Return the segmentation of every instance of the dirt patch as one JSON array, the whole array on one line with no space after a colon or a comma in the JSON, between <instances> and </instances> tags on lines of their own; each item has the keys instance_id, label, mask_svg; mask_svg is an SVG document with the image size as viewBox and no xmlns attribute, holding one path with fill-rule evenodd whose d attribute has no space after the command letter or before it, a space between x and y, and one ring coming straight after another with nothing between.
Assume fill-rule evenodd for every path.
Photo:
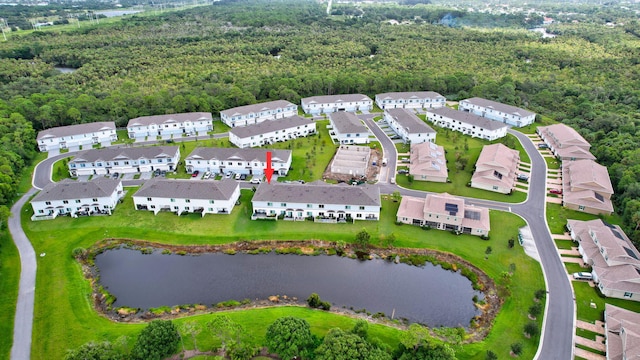
<instances>
[{"instance_id":1,"label":"dirt patch","mask_svg":"<svg viewBox=\"0 0 640 360\"><path fill-rule=\"evenodd\" d=\"M349 243L343 248L334 242L316 240L298 241L247 241L218 245L168 245L128 239L107 239L96 244L77 258L82 264L84 275L92 284L94 305L98 312L111 320L121 322L139 322L159 318L173 318L225 310L238 310L279 306L306 306L306 300L288 296L284 294L274 294L268 298L222 306L209 307L203 304L193 304L173 307L167 311L134 311L137 309L123 308L116 309L111 307L108 299L114 299L100 287L98 271L92 262L96 255L106 250L124 247L139 249L144 252L157 249L181 255L221 252L231 253L240 252L263 252L283 250L296 250L292 253L307 254L326 254L331 255L337 252L343 256L356 258L356 252ZM423 255L431 258L438 262L450 264L452 271L459 271L463 268L475 274L477 288L484 293L484 303L477 306L483 313L473 318L467 332L466 342L481 341L489 332L496 316L502 305L502 300L498 295L497 286L490 277L469 262L453 254L427 249L389 248L370 248L369 259L380 258L398 262L399 259L413 255ZM332 308L331 312L403 329L409 324L399 323L386 318L374 318L365 314L342 308Z\"/></svg>"}]
</instances>

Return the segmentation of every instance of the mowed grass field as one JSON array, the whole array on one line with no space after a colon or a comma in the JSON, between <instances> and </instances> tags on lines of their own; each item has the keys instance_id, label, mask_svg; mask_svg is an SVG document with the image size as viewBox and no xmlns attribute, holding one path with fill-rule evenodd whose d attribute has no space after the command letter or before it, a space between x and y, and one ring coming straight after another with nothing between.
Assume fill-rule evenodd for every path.
<instances>
[{"instance_id":1,"label":"mowed grass field","mask_svg":"<svg viewBox=\"0 0 640 360\"><path fill-rule=\"evenodd\" d=\"M394 224L398 203L388 199L383 201L381 221L350 224L320 224L309 222L267 222L250 220L252 191L242 191L241 204L229 215L208 215L202 218L198 214L179 217L171 213L161 213L156 216L149 212L134 210L131 194L136 190L128 187L128 194L112 216L74 219L63 217L50 221L30 222L32 210L27 205L23 211L23 225L37 253L46 253L45 257L39 257L32 355L34 359L62 358L67 348L73 348L92 340L113 340L126 335L131 343L143 325L114 323L98 315L92 308L90 284L83 277L80 267L71 255L74 248L81 247L86 248L105 238L131 238L169 244L215 244L243 240L303 240L312 239L353 241L357 232L364 228L372 235L372 244L379 244L381 239L393 233L397 238L394 247L429 248L454 253L470 261L499 282L514 263L515 271L508 284L510 293L494 324L494 329L484 341L457 348L459 358L472 359L484 359L486 349L492 349L502 357L508 357L510 343L521 341L524 345L523 358L532 358L537 348L538 339L525 339L522 334L523 325L527 322L526 311L532 304L535 290L545 288L539 264L526 256L520 247L508 248L508 239L517 236L517 229L525 223L513 214L491 211L492 233L489 241L467 235L455 236L448 232L433 230L426 231L416 227ZM232 312L244 324L250 325L258 343L277 312L290 313L288 309L270 309L265 314L244 311ZM312 330L320 336L336 324L349 328L352 320L321 312L295 309L314 318ZM378 336L393 347L397 342L398 330L383 327ZM490 245L493 250L485 261L485 248ZM198 321L205 321L213 315L200 315Z\"/></svg>"}]
</instances>

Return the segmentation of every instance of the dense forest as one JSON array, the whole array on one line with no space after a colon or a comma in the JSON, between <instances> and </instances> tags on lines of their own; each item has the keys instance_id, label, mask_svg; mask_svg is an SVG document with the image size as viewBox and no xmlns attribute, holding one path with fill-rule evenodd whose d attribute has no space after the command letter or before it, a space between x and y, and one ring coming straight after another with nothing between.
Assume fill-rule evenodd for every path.
<instances>
[{"instance_id":1,"label":"dense forest","mask_svg":"<svg viewBox=\"0 0 640 360\"><path fill-rule=\"evenodd\" d=\"M333 8L343 15L326 16L326 6L314 2L286 0L265 2L253 1L221 1L209 6L151 16L133 16L112 24L87 25L64 32L50 29L24 35L14 34L0 45L0 118L24 117L37 129L77 123L110 120L123 127L130 118L146 115L193 111L217 112L235 106L275 99L285 99L298 103L301 97L325 94L362 92L372 96L379 92L425 90L437 91L453 101L475 95L527 108L549 118L574 126L593 144L592 151L601 163L608 166L616 192L615 201L617 212L623 216L628 234L640 243L640 138L638 110L640 106L640 27L630 11L605 11L619 25L605 27L601 10L595 20L553 24L549 29L559 36L550 40L525 29L530 25L525 17L471 13L433 5L401 6L390 5L358 6L359 16L348 15L352 4ZM501 28L458 26L454 24L477 18ZM61 74L53 66L77 67L74 73ZM406 20L402 25L390 25L389 19Z\"/></svg>"}]
</instances>

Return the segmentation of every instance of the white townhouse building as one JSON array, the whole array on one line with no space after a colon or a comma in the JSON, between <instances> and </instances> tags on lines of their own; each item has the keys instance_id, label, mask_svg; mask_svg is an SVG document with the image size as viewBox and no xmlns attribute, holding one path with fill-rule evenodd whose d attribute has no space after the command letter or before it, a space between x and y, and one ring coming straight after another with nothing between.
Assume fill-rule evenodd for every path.
<instances>
[{"instance_id":1,"label":"white townhouse building","mask_svg":"<svg viewBox=\"0 0 640 360\"><path fill-rule=\"evenodd\" d=\"M470 136L489 140L494 140L506 136L509 125L495 121L467 112L454 110L446 107L436 109L427 110L427 118L436 125L458 131Z\"/></svg>"},{"instance_id":2,"label":"white townhouse building","mask_svg":"<svg viewBox=\"0 0 640 360\"><path fill-rule=\"evenodd\" d=\"M373 107L373 100L367 96L362 94L343 94L341 95L337 95L315 96L301 99L301 105L305 113L317 115L317 114L330 113L340 111L352 112L361 111L370 111Z\"/></svg>"},{"instance_id":3,"label":"white townhouse building","mask_svg":"<svg viewBox=\"0 0 640 360\"><path fill-rule=\"evenodd\" d=\"M511 193L515 189L517 170L520 163L519 151L511 149L502 144L484 145L476 163L476 167L471 179L471 187L507 194Z\"/></svg>"},{"instance_id":4,"label":"white townhouse building","mask_svg":"<svg viewBox=\"0 0 640 360\"><path fill-rule=\"evenodd\" d=\"M352 186L344 184L334 185L327 184L321 181L304 184L281 183L275 182L271 184L263 183L259 186L252 199L253 211L252 219L282 217L286 220L303 220L310 217L319 222L342 222L348 219L359 220L379 220L381 204L380 199L380 191L378 187L366 185L358 186Z\"/></svg>"},{"instance_id":5,"label":"white townhouse building","mask_svg":"<svg viewBox=\"0 0 640 360\"><path fill-rule=\"evenodd\" d=\"M462 111L467 111L483 117L517 127L522 127L532 124L535 120L536 113L521 108L481 98L476 97L460 101L458 109Z\"/></svg>"},{"instance_id":6,"label":"white townhouse building","mask_svg":"<svg viewBox=\"0 0 640 360\"><path fill-rule=\"evenodd\" d=\"M354 113L339 111L341 112L329 113L330 125L329 125L331 138L340 144L365 144L369 143L369 130Z\"/></svg>"},{"instance_id":7,"label":"white townhouse building","mask_svg":"<svg viewBox=\"0 0 640 360\"><path fill-rule=\"evenodd\" d=\"M156 215L161 211L175 212L178 216L184 213L201 213L203 217L207 214L230 214L239 198L240 194L239 183L231 179L226 179L219 181L204 181L185 179L171 179L156 177L145 182L133 196L134 205L136 210L146 210L151 211Z\"/></svg>"},{"instance_id":8,"label":"white townhouse building","mask_svg":"<svg viewBox=\"0 0 640 360\"><path fill-rule=\"evenodd\" d=\"M277 100L275 101L265 102L232 108L220 112L221 117L221 121L231 127L244 126L261 123L266 120L273 120L293 116L298 114L298 106L286 100Z\"/></svg>"},{"instance_id":9,"label":"white townhouse building","mask_svg":"<svg viewBox=\"0 0 640 360\"><path fill-rule=\"evenodd\" d=\"M175 171L180 159L180 153L179 146L155 146L153 147L111 148L97 149L92 149L78 153L68 164L69 173L73 177L88 175L98 175L118 173L136 173L149 172L157 170L171 171Z\"/></svg>"},{"instance_id":10,"label":"white townhouse building","mask_svg":"<svg viewBox=\"0 0 640 360\"><path fill-rule=\"evenodd\" d=\"M410 110L402 108L393 108L384 111L384 118L397 135L403 139L405 143L416 144L424 142L435 142L436 138L436 131L429 126L414 113Z\"/></svg>"},{"instance_id":11,"label":"white townhouse building","mask_svg":"<svg viewBox=\"0 0 640 360\"><path fill-rule=\"evenodd\" d=\"M195 112L191 113L171 114L164 115L146 116L129 120L127 128L129 138L139 140L153 140L158 137L165 138L177 137L185 135L206 135L207 132L213 130L212 114L204 112Z\"/></svg>"},{"instance_id":12,"label":"white townhouse building","mask_svg":"<svg viewBox=\"0 0 640 360\"><path fill-rule=\"evenodd\" d=\"M110 146L112 141L117 141L116 127L114 122L95 122L75 125L56 127L40 131L37 136L38 149L42 152L47 152L52 150L76 148L82 146L92 146L98 144L105 146Z\"/></svg>"},{"instance_id":13,"label":"white townhouse building","mask_svg":"<svg viewBox=\"0 0 640 360\"><path fill-rule=\"evenodd\" d=\"M310 135L315 134L316 130L316 124L311 120L295 115L295 116L274 120L265 121L256 125L232 128L229 132L229 141L240 148L256 147L277 142L281 142Z\"/></svg>"},{"instance_id":14,"label":"white townhouse building","mask_svg":"<svg viewBox=\"0 0 640 360\"><path fill-rule=\"evenodd\" d=\"M264 170L266 167L266 161L267 151L271 152L271 165L276 175L286 176L291 165L292 159L292 150L280 150L249 148L240 149L236 148L226 148L198 147L191 152L185 159L186 170L188 174L197 171L204 172L208 171L215 174L222 173L235 173L253 175L264 175Z\"/></svg>"},{"instance_id":15,"label":"white townhouse building","mask_svg":"<svg viewBox=\"0 0 640 360\"><path fill-rule=\"evenodd\" d=\"M375 97L375 101L379 108L383 110L396 108L417 109L422 109L439 108L445 106L446 98L437 92L429 91L420 91L418 92L393 92L378 94Z\"/></svg>"},{"instance_id":16,"label":"white townhouse building","mask_svg":"<svg viewBox=\"0 0 640 360\"><path fill-rule=\"evenodd\" d=\"M69 215L74 218L80 215L91 215L106 214L110 215L120 199L124 196L122 184L119 179L113 179L102 177L98 177L90 181L84 182L79 182L69 179L65 179L57 183L51 183L44 187L31 201L34 214L30 220L40 220L53 219L60 215Z\"/></svg>"}]
</instances>

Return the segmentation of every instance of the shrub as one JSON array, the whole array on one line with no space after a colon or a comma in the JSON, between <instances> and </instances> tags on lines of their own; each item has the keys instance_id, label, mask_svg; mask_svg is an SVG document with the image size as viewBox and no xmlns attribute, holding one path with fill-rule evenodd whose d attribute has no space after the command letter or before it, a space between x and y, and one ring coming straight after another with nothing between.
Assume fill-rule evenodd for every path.
<instances>
[{"instance_id":1,"label":"shrub","mask_svg":"<svg viewBox=\"0 0 640 360\"><path fill-rule=\"evenodd\" d=\"M77 247L72 250L72 256L75 258L79 259L84 257L86 251L85 249L81 247Z\"/></svg>"},{"instance_id":2,"label":"shrub","mask_svg":"<svg viewBox=\"0 0 640 360\"><path fill-rule=\"evenodd\" d=\"M317 308L320 306L321 302L321 300L318 294L317 293L313 293L307 298L307 302L309 306L313 308Z\"/></svg>"},{"instance_id":3,"label":"shrub","mask_svg":"<svg viewBox=\"0 0 640 360\"><path fill-rule=\"evenodd\" d=\"M524 333L529 336L534 336L538 335L539 331L538 325L534 322L528 322L524 327Z\"/></svg>"},{"instance_id":4,"label":"shrub","mask_svg":"<svg viewBox=\"0 0 640 360\"><path fill-rule=\"evenodd\" d=\"M154 320L141 331L135 344L131 352L131 358L148 360L157 359L159 360L167 357L175 353L178 347L180 341L178 332L174 324L170 321L158 320Z\"/></svg>"},{"instance_id":5,"label":"shrub","mask_svg":"<svg viewBox=\"0 0 640 360\"><path fill-rule=\"evenodd\" d=\"M487 350L485 358L487 360L497 360L498 358L496 353L491 350Z\"/></svg>"},{"instance_id":6,"label":"shrub","mask_svg":"<svg viewBox=\"0 0 640 360\"><path fill-rule=\"evenodd\" d=\"M541 314L542 310L542 305L539 303L534 303L529 309L529 314L534 318Z\"/></svg>"},{"instance_id":7,"label":"shrub","mask_svg":"<svg viewBox=\"0 0 640 360\"><path fill-rule=\"evenodd\" d=\"M515 355L517 356L521 354L523 349L523 348L522 344L518 342L519 343L515 343L511 344L511 352Z\"/></svg>"},{"instance_id":8,"label":"shrub","mask_svg":"<svg viewBox=\"0 0 640 360\"><path fill-rule=\"evenodd\" d=\"M534 298L538 300L539 300L543 299L546 295L546 290L544 289L539 289L538 291L537 289L534 295Z\"/></svg>"}]
</instances>

